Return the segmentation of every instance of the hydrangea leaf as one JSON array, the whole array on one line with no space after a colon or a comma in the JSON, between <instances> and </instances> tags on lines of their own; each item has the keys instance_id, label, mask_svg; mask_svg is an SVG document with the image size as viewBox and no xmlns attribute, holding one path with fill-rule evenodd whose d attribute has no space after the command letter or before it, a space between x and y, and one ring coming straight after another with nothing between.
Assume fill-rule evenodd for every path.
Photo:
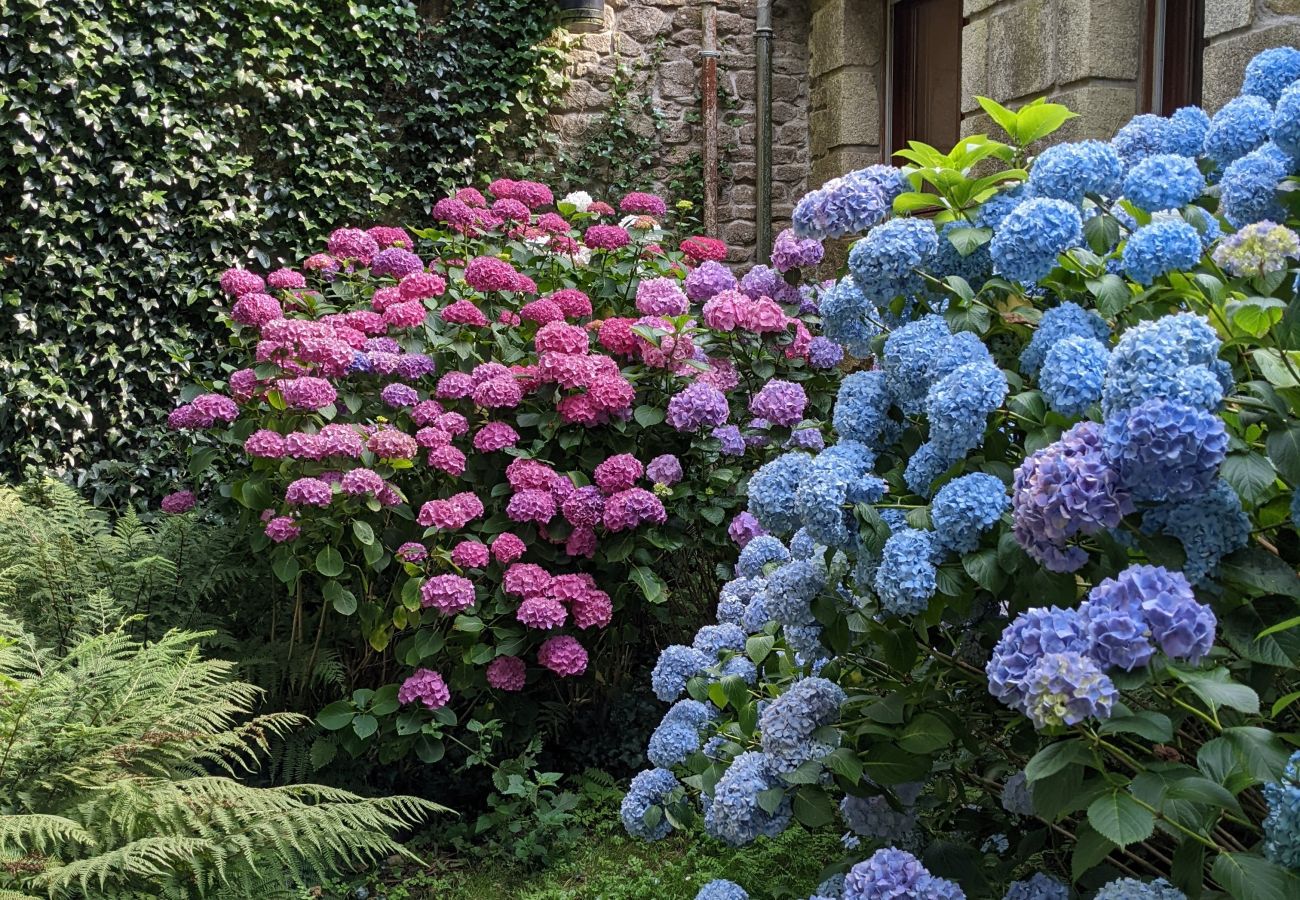
<instances>
[{"instance_id":1,"label":"hydrangea leaf","mask_svg":"<svg viewBox=\"0 0 1300 900\"><path fill-rule=\"evenodd\" d=\"M1300 877L1273 863L1258 856L1244 853L1222 853L1215 859L1212 869L1213 876L1226 890L1230 896L1239 900L1290 900L1300 895Z\"/></svg>"},{"instance_id":2,"label":"hydrangea leaf","mask_svg":"<svg viewBox=\"0 0 1300 900\"><path fill-rule=\"evenodd\" d=\"M1088 822L1102 835L1121 847L1144 840L1154 834L1155 816L1151 811L1145 808L1124 788L1110 792L1095 800L1087 807Z\"/></svg>"}]
</instances>

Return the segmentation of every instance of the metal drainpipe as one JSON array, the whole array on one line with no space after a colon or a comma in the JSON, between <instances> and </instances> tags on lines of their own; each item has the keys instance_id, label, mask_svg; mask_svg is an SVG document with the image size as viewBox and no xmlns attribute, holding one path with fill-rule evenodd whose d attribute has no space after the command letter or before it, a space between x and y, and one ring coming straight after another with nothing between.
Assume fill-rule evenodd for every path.
<instances>
[{"instance_id":1,"label":"metal drainpipe","mask_svg":"<svg viewBox=\"0 0 1300 900\"><path fill-rule=\"evenodd\" d=\"M720 53L717 48L716 31L716 15L717 3L706 0L702 5L702 47L700 53L702 61L701 81L702 111L704 132L703 139L703 177L704 229L706 234L718 238L718 194L719 180L717 67Z\"/></svg>"},{"instance_id":2,"label":"metal drainpipe","mask_svg":"<svg viewBox=\"0 0 1300 900\"><path fill-rule=\"evenodd\" d=\"M772 43L773 37L771 0L758 0L755 34L756 54L756 83L757 147L756 146L757 189L756 230L759 264L769 263L772 242L772 112L771 99L772 77Z\"/></svg>"}]
</instances>

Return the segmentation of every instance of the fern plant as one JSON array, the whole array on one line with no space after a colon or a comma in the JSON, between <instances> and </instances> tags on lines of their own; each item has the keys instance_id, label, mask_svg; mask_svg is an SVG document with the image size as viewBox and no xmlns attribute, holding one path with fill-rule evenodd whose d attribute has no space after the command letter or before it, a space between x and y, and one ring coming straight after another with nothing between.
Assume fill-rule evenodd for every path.
<instances>
[{"instance_id":1,"label":"fern plant","mask_svg":"<svg viewBox=\"0 0 1300 900\"><path fill-rule=\"evenodd\" d=\"M120 625L97 631L83 626L68 634L66 654L48 648L0 607L0 900L10 897L263 897L284 895L335 873L404 851L392 836L445 808L421 799L400 796L372 799L314 784L259 788L239 779L254 773L271 740L296 728L304 720L287 712L248 718L260 689L232 678L233 664L200 657L201 632L173 631L145 644ZM112 611L103 594L90 607L109 617Z\"/></svg>"}]
</instances>

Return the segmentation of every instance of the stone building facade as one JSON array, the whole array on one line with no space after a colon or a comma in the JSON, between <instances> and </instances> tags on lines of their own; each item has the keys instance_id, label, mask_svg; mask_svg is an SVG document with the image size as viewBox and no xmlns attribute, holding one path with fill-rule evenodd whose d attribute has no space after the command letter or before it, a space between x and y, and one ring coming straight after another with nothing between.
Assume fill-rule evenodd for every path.
<instances>
[{"instance_id":1,"label":"stone building facade","mask_svg":"<svg viewBox=\"0 0 1300 900\"><path fill-rule=\"evenodd\" d=\"M1196 2L1159 0L774 0L773 155L773 232L788 224L790 209L805 190L847 171L883 161L899 141L890 98L900 77L897 17L911 4L927 26L948 16L960 33L959 72L938 87L953 92L954 127L964 134L997 131L974 98L986 95L1011 106L1044 96L1066 104L1080 116L1067 123L1054 139L1107 138L1134 114L1152 108L1153 32L1182 29L1193 36L1202 105L1212 114L1238 91L1246 62L1264 47L1300 44L1300 0L1201 0L1203 28L1189 28ZM671 165L701 148L700 86L701 4L698 0L607 0L605 30L582 38L572 52L573 90L555 119L561 135L575 135L599 117L606 95L603 88L616 62L650 58L659 43L663 47L651 90L665 121L663 157ZM720 235L734 247L735 262L753 258L755 235L755 0L721 0L717 4L721 91L728 97L719 139L728 173L720 189ZM919 66L935 65L936 59L920 56Z\"/></svg>"}]
</instances>

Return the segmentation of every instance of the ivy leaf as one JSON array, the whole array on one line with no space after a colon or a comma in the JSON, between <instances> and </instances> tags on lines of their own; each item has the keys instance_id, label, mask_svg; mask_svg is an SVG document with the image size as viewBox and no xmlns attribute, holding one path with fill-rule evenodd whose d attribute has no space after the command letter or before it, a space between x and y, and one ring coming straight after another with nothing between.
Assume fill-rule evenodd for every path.
<instances>
[{"instance_id":1,"label":"ivy leaf","mask_svg":"<svg viewBox=\"0 0 1300 900\"><path fill-rule=\"evenodd\" d=\"M1144 840L1152 835L1156 819L1152 812L1142 806L1126 790L1120 789L1107 793L1090 804L1087 810L1088 821L1099 834L1121 847Z\"/></svg>"}]
</instances>

